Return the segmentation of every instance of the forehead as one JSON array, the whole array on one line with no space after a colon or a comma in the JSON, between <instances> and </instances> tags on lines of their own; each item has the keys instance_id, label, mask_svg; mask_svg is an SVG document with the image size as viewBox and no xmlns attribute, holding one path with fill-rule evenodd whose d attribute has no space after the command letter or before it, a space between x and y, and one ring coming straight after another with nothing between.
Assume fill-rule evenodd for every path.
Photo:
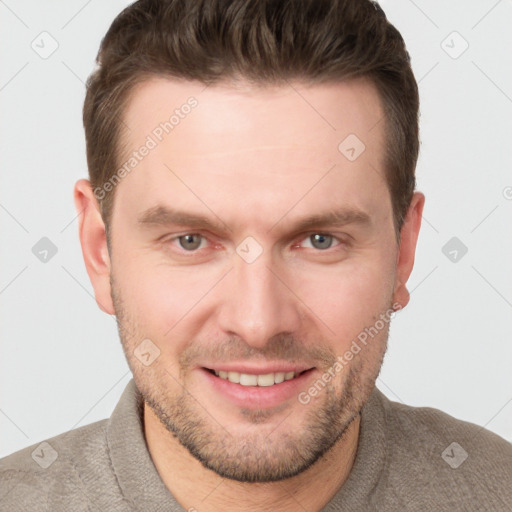
<instances>
[{"instance_id":1,"label":"forehead","mask_svg":"<svg viewBox=\"0 0 512 512\"><path fill-rule=\"evenodd\" d=\"M273 144L280 142L284 144L303 145L312 140L316 142L325 137L325 144L330 146L344 136L353 133L363 140L370 142L380 134L380 130L375 128L384 115L376 88L369 80L361 79L342 82L308 85L298 82L291 82L278 86L263 85L257 86L242 82L228 82L207 86L195 81L174 80L154 77L139 84L132 90L124 115L124 121L128 129L127 143L136 143L136 138L153 132L159 125L171 120L171 129L175 136L189 137L187 150L196 149L195 153L218 153L219 143L230 143L221 138L228 132L232 140L236 136L240 144L230 150L242 150L249 146ZM280 137L276 142L276 131ZM196 106L188 108L192 102ZM175 147L175 153L181 148Z\"/></svg>"},{"instance_id":2,"label":"forehead","mask_svg":"<svg viewBox=\"0 0 512 512\"><path fill-rule=\"evenodd\" d=\"M138 85L133 91L124 114L125 131L121 146L123 150L119 167L131 160L126 176L116 190L116 203L127 202L138 212L159 204L182 202L182 206L194 205L206 212L205 205L212 205L216 211L226 210L228 206L240 208L240 203L226 203L226 197L233 199L243 193L246 198L245 208L280 208L283 212L303 195L300 206L306 209L319 201L341 202L367 210L378 209L377 199L387 207L381 193L388 191L384 180L383 157L384 152L383 111L375 86L365 80L313 85L291 82L281 86L257 86L241 83L226 83L207 86L197 82L153 78ZM132 155L143 147L150 148L141 159Z\"/></svg>"}]
</instances>

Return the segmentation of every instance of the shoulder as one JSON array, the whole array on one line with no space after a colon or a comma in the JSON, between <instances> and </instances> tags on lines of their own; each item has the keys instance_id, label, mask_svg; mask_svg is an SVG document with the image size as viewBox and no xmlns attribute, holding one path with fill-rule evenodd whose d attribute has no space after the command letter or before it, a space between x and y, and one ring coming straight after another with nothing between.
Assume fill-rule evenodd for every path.
<instances>
[{"instance_id":1,"label":"shoulder","mask_svg":"<svg viewBox=\"0 0 512 512\"><path fill-rule=\"evenodd\" d=\"M0 499L3 507L9 506L9 511L26 510L40 511L47 510L61 510L58 500L65 497L68 501L61 504L63 510L69 510L69 497L82 495L80 500L73 501L73 510L79 512L92 510L85 499L86 491L87 468L105 463L106 451L106 429L108 420L102 420L86 426L71 430L20 450L0 459Z\"/></svg>"},{"instance_id":2,"label":"shoulder","mask_svg":"<svg viewBox=\"0 0 512 512\"><path fill-rule=\"evenodd\" d=\"M468 457L473 454L474 464L486 465L498 461L512 463L512 444L503 438L479 425L456 418L438 409L427 407L415 407L388 400L385 406L387 419L394 428L396 436L400 436L402 440L423 448L434 445L440 447L449 442L443 449L448 447L451 443L456 443L466 450L469 450ZM459 460L463 453L459 450ZM454 447L455 455L458 455L457 451Z\"/></svg>"},{"instance_id":3,"label":"shoulder","mask_svg":"<svg viewBox=\"0 0 512 512\"><path fill-rule=\"evenodd\" d=\"M440 410L429 407L414 407L395 402L383 397L382 401L386 419L387 456L386 477L391 488L398 489L407 481L409 494L416 503L424 500L423 506L438 500L437 510L484 510L503 511L512 509L512 444L496 434L478 425L455 418Z\"/></svg>"}]
</instances>

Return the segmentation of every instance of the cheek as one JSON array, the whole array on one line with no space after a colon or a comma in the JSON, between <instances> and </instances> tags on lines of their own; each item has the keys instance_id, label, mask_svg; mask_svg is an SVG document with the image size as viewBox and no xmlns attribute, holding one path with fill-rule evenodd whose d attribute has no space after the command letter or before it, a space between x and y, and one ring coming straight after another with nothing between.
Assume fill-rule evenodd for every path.
<instances>
[{"instance_id":1,"label":"cheek","mask_svg":"<svg viewBox=\"0 0 512 512\"><path fill-rule=\"evenodd\" d=\"M137 323L139 334L159 341L162 349L175 352L179 352L194 335L194 330L199 326L198 315L202 310L203 299L216 281L215 276L211 272L207 273L201 270L198 266L191 268L172 268L167 265L157 263L153 264L148 263L147 258L142 257L132 258L125 264L123 269L116 269L116 275L122 286L122 295L124 307L128 313Z\"/></svg>"},{"instance_id":2,"label":"cheek","mask_svg":"<svg viewBox=\"0 0 512 512\"><path fill-rule=\"evenodd\" d=\"M345 265L341 264L339 269L316 273L314 278L301 275L300 291L296 294L304 298L307 306L319 318L317 322L328 337L333 337L337 343L350 344L351 340L355 337L366 327L373 324L376 318L389 309L393 286L393 271L384 261L376 259L373 263Z\"/></svg>"}]
</instances>

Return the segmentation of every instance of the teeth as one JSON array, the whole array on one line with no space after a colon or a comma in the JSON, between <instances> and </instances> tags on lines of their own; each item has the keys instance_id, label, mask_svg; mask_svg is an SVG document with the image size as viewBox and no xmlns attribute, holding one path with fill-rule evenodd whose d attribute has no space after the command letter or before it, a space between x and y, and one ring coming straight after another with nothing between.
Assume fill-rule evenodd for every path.
<instances>
[{"instance_id":1,"label":"teeth","mask_svg":"<svg viewBox=\"0 0 512 512\"><path fill-rule=\"evenodd\" d=\"M283 382L285 378L285 373L283 372L278 372L274 374L274 382L277 384Z\"/></svg>"},{"instance_id":2,"label":"teeth","mask_svg":"<svg viewBox=\"0 0 512 512\"><path fill-rule=\"evenodd\" d=\"M274 385L274 375L275 374L271 373L269 374L259 375L257 378L257 382L258 386L270 386Z\"/></svg>"},{"instance_id":3,"label":"teeth","mask_svg":"<svg viewBox=\"0 0 512 512\"><path fill-rule=\"evenodd\" d=\"M227 379L231 382L236 383L240 383L240 374L239 372L229 371L227 375Z\"/></svg>"},{"instance_id":4,"label":"teeth","mask_svg":"<svg viewBox=\"0 0 512 512\"><path fill-rule=\"evenodd\" d=\"M258 375L246 374L241 373L240 376L240 381L239 383L244 386L256 386L258 383Z\"/></svg>"},{"instance_id":5,"label":"teeth","mask_svg":"<svg viewBox=\"0 0 512 512\"><path fill-rule=\"evenodd\" d=\"M216 376L234 383L238 383L244 386L255 386L266 387L281 383L285 381L293 379L296 375L295 372L279 372L259 375L247 374L232 371L228 372L214 370Z\"/></svg>"}]
</instances>

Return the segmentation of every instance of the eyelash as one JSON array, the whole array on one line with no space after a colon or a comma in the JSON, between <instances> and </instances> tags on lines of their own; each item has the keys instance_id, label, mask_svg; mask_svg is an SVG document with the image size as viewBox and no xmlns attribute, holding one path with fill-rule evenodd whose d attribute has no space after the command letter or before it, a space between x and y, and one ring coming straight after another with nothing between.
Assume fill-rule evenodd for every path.
<instances>
[{"instance_id":1,"label":"eyelash","mask_svg":"<svg viewBox=\"0 0 512 512\"><path fill-rule=\"evenodd\" d=\"M332 237L334 241L339 243L333 247L322 250L321 249L309 248L320 254L323 253L329 254L344 246L348 245L347 240L342 239L330 233L317 231L318 232L311 232L304 235L300 238L300 242L308 239L313 235L320 235ZM189 232L177 235L162 241L166 244L168 243L177 242L182 237L189 235L193 235L202 237L202 240L209 240L208 238L200 233L192 232ZM189 251L179 247L179 254L188 257L192 257L198 255L202 249L197 249ZM299 244L294 242L292 247L296 247Z\"/></svg>"}]
</instances>

